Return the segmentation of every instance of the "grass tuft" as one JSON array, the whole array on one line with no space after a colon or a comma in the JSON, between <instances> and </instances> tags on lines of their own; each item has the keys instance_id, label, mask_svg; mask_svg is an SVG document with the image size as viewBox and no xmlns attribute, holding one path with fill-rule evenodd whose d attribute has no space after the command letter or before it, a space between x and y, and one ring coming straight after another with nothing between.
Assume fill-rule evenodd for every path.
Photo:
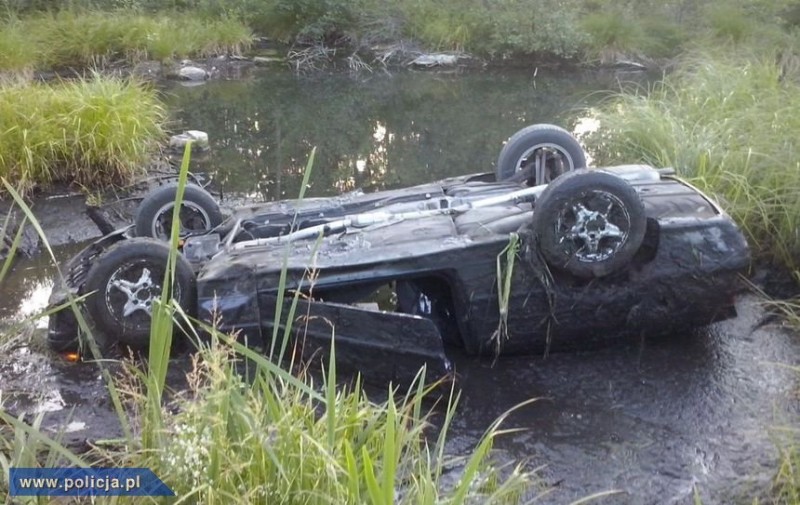
<instances>
[{"instance_id":1,"label":"grass tuft","mask_svg":"<svg viewBox=\"0 0 800 505\"><path fill-rule=\"evenodd\" d=\"M3 24L0 30L0 72L25 73L33 69L38 56L36 46L30 43L30 37L26 30L25 25L16 19L11 19Z\"/></svg>"},{"instance_id":2,"label":"grass tuft","mask_svg":"<svg viewBox=\"0 0 800 505\"><path fill-rule=\"evenodd\" d=\"M54 182L65 182L94 187L128 181L140 170L157 142L164 138L163 126L166 116L154 90L135 82L96 75L86 80L67 81L53 85L11 83L0 86L0 143L3 147L0 153L0 175L11 181L24 181L24 190Z\"/></svg>"}]
</instances>

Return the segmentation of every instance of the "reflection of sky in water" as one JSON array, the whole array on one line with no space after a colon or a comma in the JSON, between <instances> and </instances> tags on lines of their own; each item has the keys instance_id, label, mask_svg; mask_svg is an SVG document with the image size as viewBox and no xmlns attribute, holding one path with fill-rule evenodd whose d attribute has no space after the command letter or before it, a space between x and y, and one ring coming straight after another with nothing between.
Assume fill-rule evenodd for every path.
<instances>
[{"instance_id":1,"label":"reflection of sky in water","mask_svg":"<svg viewBox=\"0 0 800 505\"><path fill-rule=\"evenodd\" d=\"M44 253L32 258L17 258L12 269L7 274L0 286L0 331L7 325L17 323L41 313L47 307L50 293L54 284L55 269L50 262L48 253ZM82 248L83 244L73 244L65 247L54 248L54 252L59 262L67 259ZM46 328L48 318L44 317L36 320L36 328Z\"/></svg>"},{"instance_id":2,"label":"reflection of sky in water","mask_svg":"<svg viewBox=\"0 0 800 505\"><path fill-rule=\"evenodd\" d=\"M315 146L317 150L306 196L325 196L358 188L366 191L407 186L463 174L492 170L504 140L522 127L535 123L554 123L580 134L597 127L585 111L603 98L602 91L619 89L619 80L612 74L541 71L534 77L530 72L509 70L502 73L478 72L456 75L429 72L402 72L392 75L353 76L346 74L327 74L323 77L299 77L287 72L256 72L250 79L239 81L212 81L198 88L168 88L165 98L180 128L208 131L212 150L193 161L195 170L211 173L223 190L267 201L297 196L309 154Z\"/></svg>"},{"instance_id":3,"label":"reflection of sky in water","mask_svg":"<svg viewBox=\"0 0 800 505\"><path fill-rule=\"evenodd\" d=\"M9 273L3 281L2 286L2 302L0 302L0 319L10 323L18 322L37 315L47 307L48 301L53 284L51 269L38 269L33 267L21 268L17 265L17 269ZM47 318L39 318L36 322L36 328L45 328L47 324ZM23 259L17 263L23 263Z\"/></svg>"},{"instance_id":4,"label":"reflection of sky in water","mask_svg":"<svg viewBox=\"0 0 800 505\"><path fill-rule=\"evenodd\" d=\"M37 281L32 287L24 296L20 302L19 309L17 312L17 316L22 319L30 317L42 312L47 306L49 297L53 286L53 282L50 278L42 281ZM46 327L47 321L43 318L37 321L37 327L42 328Z\"/></svg>"}]
</instances>

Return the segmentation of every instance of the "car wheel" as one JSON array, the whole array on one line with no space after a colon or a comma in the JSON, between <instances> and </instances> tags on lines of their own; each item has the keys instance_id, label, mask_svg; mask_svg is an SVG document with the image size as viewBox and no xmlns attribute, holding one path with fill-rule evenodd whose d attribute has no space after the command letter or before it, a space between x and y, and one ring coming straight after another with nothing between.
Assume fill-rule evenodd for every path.
<instances>
[{"instance_id":1,"label":"car wheel","mask_svg":"<svg viewBox=\"0 0 800 505\"><path fill-rule=\"evenodd\" d=\"M609 274L628 264L641 246L646 230L646 217L644 206L635 189L626 181L608 172L583 169L574 171L563 176L548 186L535 203L532 225L541 253L550 265L581 278L601 277Z\"/></svg>"},{"instance_id":2,"label":"car wheel","mask_svg":"<svg viewBox=\"0 0 800 505\"><path fill-rule=\"evenodd\" d=\"M549 183L557 177L567 172L586 167L586 159L583 149L575 137L563 128L549 124L535 124L522 129L511 136L500 152L495 171L497 181L511 179L524 170L529 170L532 177L528 177L532 185L540 185Z\"/></svg>"},{"instance_id":3,"label":"car wheel","mask_svg":"<svg viewBox=\"0 0 800 505\"><path fill-rule=\"evenodd\" d=\"M171 231L174 203L178 188L177 184L168 184L155 190L145 197L138 207L135 219L135 228L137 236L156 238L162 240L169 240ZM195 232L202 232L210 230L219 225L223 219L219 206L214 198L202 188L196 185L188 184L185 188L183 201L180 212L180 233L182 237Z\"/></svg>"},{"instance_id":4,"label":"car wheel","mask_svg":"<svg viewBox=\"0 0 800 505\"><path fill-rule=\"evenodd\" d=\"M138 237L118 243L96 258L87 276L82 292L90 293L85 303L87 311L98 330L116 341L136 347L145 347L149 343L152 308L156 300L160 297L170 251L168 245L161 241L150 238ZM188 315L195 315L196 293L196 280L192 268L182 255L177 255L173 297Z\"/></svg>"}]
</instances>

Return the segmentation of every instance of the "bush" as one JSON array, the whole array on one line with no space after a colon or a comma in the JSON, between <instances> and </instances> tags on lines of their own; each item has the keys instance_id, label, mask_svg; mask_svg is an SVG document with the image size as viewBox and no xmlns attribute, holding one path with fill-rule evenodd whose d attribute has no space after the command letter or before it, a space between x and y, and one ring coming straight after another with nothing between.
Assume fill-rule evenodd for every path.
<instances>
[{"instance_id":1,"label":"bush","mask_svg":"<svg viewBox=\"0 0 800 505\"><path fill-rule=\"evenodd\" d=\"M627 21L621 12L605 11L587 15L582 21L582 25L590 40L590 56L605 62L607 60L614 60L617 54L630 52L639 48L644 38L641 28L636 24Z\"/></svg>"},{"instance_id":2,"label":"bush","mask_svg":"<svg viewBox=\"0 0 800 505\"><path fill-rule=\"evenodd\" d=\"M401 9L406 20L406 31L408 36L421 41L430 47L470 51L481 54L507 56L515 55L546 54L567 57L575 56L586 41L577 21L578 11L575 2L560 2L553 0L496 0L489 2L470 0L459 3L432 0L408 1L401 2Z\"/></svg>"},{"instance_id":3,"label":"bush","mask_svg":"<svg viewBox=\"0 0 800 505\"><path fill-rule=\"evenodd\" d=\"M718 38L736 43L740 43L752 34L753 28L751 19L744 10L730 6L713 6L709 11L707 16L711 31Z\"/></svg>"},{"instance_id":4,"label":"bush","mask_svg":"<svg viewBox=\"0 0 800 505\"><path fill-rule=\"evenodd\" d=\"M241 12L242 19L257 31L274 38L287 42L298 40L303 42L333 44L352 41L358 28L358 19L364 8L363 2L359 0L265 0L261 2L247 2L248 7Z\"/></svg>"}]
</instances>

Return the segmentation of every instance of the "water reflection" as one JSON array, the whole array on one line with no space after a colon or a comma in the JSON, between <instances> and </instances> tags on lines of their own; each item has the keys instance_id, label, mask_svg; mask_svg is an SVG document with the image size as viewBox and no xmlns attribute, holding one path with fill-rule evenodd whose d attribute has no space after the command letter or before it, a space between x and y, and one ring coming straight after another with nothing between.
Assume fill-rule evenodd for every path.
<instances>
[{"instance_id":1,"label":"water reflection","mask_svg":"<svg viewBox=\"0 0 800 505\"><path fill-rule=\"evenodd\" d=\"M0 321L15 322L37 315L46 308L53 284L54 271L50 266L38 261L23 261L20 266L11 271L3 283L3 302L0 306ZM46 327L46 320L38 319L36 327Z\"/></svg>"},{"instance_id":2,"label":"water reflection","mask_svg":"<svg viewBox=\"0 0 800 505\"><path fill-rule=\"evenodd\" d=\"M48 320L46 317L37 317L44 311L48 304L49 298L57 273L47 253L43 253L31 258L17 258L12 269L8 271L2 283L2 291L0 295L0 332L17 329L17 324L27 320L33 321L36 328L46 328ZM84 242L57 247L53 247L53 251L59 261L67 260L86 245Z\"/></svg>"},{"instance_id":3,"label":"water reflection","mask_svg":"<svg viewBox=\"0 0 800 505\"><path fill-rule=\"evenodd\" d=\"M521 127L538 122L552 122L570 128L587 124L580 111L602 99L603 91L619 87L613 74L540 72L534 79L532 72L480 72L461 75L421 72L408 72L355 77L349 74L301 77L286 72L262 71L243 81L217 81L198 88L169 87L164 94L180 128L202 129L210 134L212 152L197 160L194 169L213 173L224 191L253 195L265 201L297 196L308 155L314 145L318 150L308 195L317 196L329 195L358 187L373 190L403 186L445 177L491 169L504 140Z\"/></svg>"}]
</instances>

